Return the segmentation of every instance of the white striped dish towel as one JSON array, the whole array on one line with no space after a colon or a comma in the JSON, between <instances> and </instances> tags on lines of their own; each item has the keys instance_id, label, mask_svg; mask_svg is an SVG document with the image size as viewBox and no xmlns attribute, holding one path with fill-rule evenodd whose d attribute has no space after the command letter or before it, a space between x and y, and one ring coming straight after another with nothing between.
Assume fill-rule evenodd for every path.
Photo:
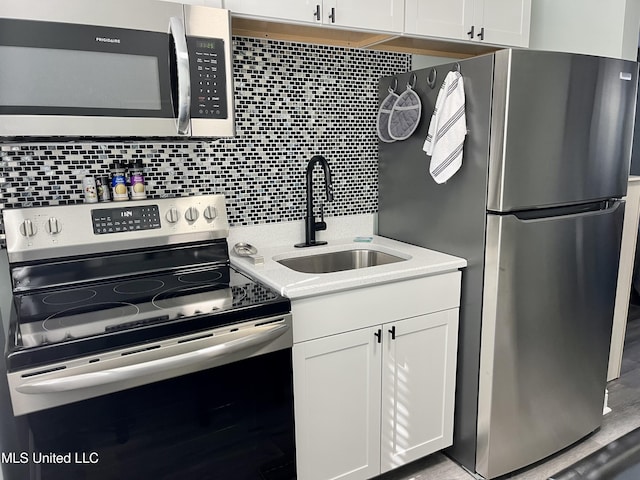
<instances>
[{"instance_id":1,"label":"white striped dish towel","mask_svg":"<svg viewBox=\"0 0 640 480\"><path fill-rule=\"evenodd\" d=\"M429 170L431 175L438 184L442 184L452 177L460 168L462 164L464 139L467 133L465 110L465 102L464 85L462 75L457 71L451 71L447 75L439 92L429 127L428 134L423 149L431 158Z\"/></svg>"}]
</instances>

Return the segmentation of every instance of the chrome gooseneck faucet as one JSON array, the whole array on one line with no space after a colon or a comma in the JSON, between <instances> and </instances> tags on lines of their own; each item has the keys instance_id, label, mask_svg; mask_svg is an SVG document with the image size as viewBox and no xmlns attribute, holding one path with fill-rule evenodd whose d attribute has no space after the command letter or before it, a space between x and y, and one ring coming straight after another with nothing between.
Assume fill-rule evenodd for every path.
<instances>
[{"instance_id":1,"label":"chrome gooseneck faucet","mask_svg":"<svg viewBox=\"0 0 640 480\"><path fill-rule=\"evenodd\" d=\"M314 155L308 163L306 170L306 206L305 229L305 242L297 244L294 247L307 247L327 244L327 241L317 241L315 238L315 231L326 230L327 226L324 220L323 204L320 205L320 213L321 217L319 222L316 222L314 211L313 198L313 172L316 162L320 164L323 170L326 195L326 201L329 202L333 201L333 188L330 168L328 162L323 156Z\"/></svg>"}]
</instances>

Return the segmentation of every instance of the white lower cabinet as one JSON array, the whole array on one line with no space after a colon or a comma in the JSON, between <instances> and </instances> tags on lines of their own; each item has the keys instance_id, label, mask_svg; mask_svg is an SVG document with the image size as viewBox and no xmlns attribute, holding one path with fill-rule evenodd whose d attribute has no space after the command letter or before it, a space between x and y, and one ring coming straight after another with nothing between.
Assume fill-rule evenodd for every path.
<instances>
[{"instance_id":1,"label":"white lower cabinet","mask_svg":"<svg viewBox=\"0 0 640 480\"><path fill-rule=\"evenodd\" d=\"M298 478L305 480L349 479L368 479L451 445L452 440L458 320L458 308L446 310L328 336L295 344L293 348L294 384Z\"/></svg>"},{"instance_id":2,"label":"white lower cabinet","mask_svg":"<svg viewBox=\"0 0 640 480\"><path fill-rule=\"evenodd\" d=\"M379 473L380 463L381 362L382 356L381 345L373 338L380 328L372 327L297 344L293 348L294 380L294 401L296 416L296 450L298 470L297 475L300 479L309 480L369 478Z\"/></svg>"},{"instance_id":3,"label":"white lower cabinet","mask_svg":"<svg viewBox=\"0 0 640 480\"><path fill-rule=\"evenodd\" d=\"M388 336L383 350L382 401L381 474L451 445L453 437L453 423L458 326L458 309L420 316L383 326L383 333Z\"/></svg>"}]
</instances>

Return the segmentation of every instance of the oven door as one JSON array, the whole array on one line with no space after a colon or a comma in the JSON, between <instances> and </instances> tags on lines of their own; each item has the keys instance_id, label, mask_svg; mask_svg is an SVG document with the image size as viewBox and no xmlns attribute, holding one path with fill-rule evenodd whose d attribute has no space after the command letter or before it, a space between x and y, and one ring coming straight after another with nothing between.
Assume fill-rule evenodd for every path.
<instances>
[{"instance_id":1,"label":"oven door","mask_svg":"<svg viewBox=\"0 0 640 480\"><path fill-rule=\"evenodd\" d=\"M42 409L14 417L8 408L2 409L3 427L0 431L2 451L2 472L5 480L110 479L263 479L292 480L296 478L292 373L292 354L291 315L231 325L227 336L222 331L196 333L189 338L161 340L123 353L129 365L121 369L108 365L116 352L99 354L85 362L92 366L91 371L73 372L74 368L64 369L38 375L21 374L29 392L21 397L22 407L39 403ZM155 361L148 357L161 350L172 350L180 340L188 351ZM9 390L16 387L0 381L0 403L8 404ZM12 377L12 373L1 372L4 378ZM4 330L0 328L0 340L4 340ZM73 398L71 403L59 404Z\"/></svg>"},{"instance_id":2,"label":"oven door","mask_svg":"<svg viewBox=\"0 0 640 480\"><path fill-rule=\"evenodd\" d=\"M189 133L188 100L189 76L187 55L179 49L187 49L182 5L162 6L162 16L155 11L146 25L149 30L133 28L115 28L107 23L120 25L125 12L108 15L104 23L87 24L41 21L42 11L32 15L32 19L0 18L0 62L4 67L0 71L0 136L40 135L83 136L172 136ZM22 8L4 4L0 9L0 17L10 17L14 9ZM186 75L185 81L178 79L179 71ZM70 11L69 21L77 20ZM137 20L131 26L145 23ZM62 9L59 5L47 7Z\"/></svg>"},{"instance_id":3,"label":"oven door","mask_svg":"<svg viewBox=\"0 0 640 480\"><path fill-rule=\"evenodd\" d=\"M152 384L27 415L30 449L19 452L30 471L29 478L46 480L87 479L176 479L292 480L296 478L292 380L291 375L291 348Z\"/></svg>"},{"instance_id":4,"label":"oven door","mask_svg":"<svg viewBox=\"0 0 640 480\"><path fill-rule=\"evenodd\" d=\"M18 416L108 394L226 364L292 347L291 314L282 316L256 319L177 337L164 338L114 351L98 352L94 354L59 362L8 372L7 376L14 415Z\"/></svg>"}]
</instances>

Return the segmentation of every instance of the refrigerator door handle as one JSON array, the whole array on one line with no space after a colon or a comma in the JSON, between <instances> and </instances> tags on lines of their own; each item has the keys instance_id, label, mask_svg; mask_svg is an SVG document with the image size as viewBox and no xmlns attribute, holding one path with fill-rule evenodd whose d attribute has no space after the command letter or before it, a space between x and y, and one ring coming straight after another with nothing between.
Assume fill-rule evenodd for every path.
<instances>
[{"instance_id":1,"label":"refrigerator door handle","mask_svg":"<svg viewBox=\"0 0 640 480\"><path fill-rule=\"evenodd\" d=\"M605 200L603 201L569 206L538 209L515 212L509 213L522 221L533 221L542 219L546 219L554 217L563 217L572 216L576 217L583 216L588 216L596 214L612 213L620 207L625 202L622 200Z\"/></svg>"}]
</instances>

